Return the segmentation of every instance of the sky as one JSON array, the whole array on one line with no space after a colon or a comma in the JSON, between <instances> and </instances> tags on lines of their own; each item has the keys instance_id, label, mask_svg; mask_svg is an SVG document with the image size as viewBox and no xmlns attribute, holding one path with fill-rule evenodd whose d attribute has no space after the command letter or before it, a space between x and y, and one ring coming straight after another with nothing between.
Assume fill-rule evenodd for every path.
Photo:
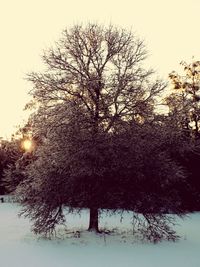
<instances>
[{"instance_id":1,"label":"sky","mask_svg":"<svg viewBox=\"0 0 200 267\"><path fill-rule=\"evenodd\" d=\"M0 0L0 112L0 137L9 138L11 134L16 131L16 126L22 123L27 116L26 112L23 111L25 104L31 99L28 95L32 85L26 81L26 74L32 71L39 71L43 68L41 57L43 51L52 45L61 37L61 32L66 28L78 23L97 22L105 25L112 24L121 27L133 30L140 38L144 40L149 52L149 56L145 64L149 67L153 67L157 72L158 76L167 79L169 73L173 70L179 70L179 63L183 60L191 62L193 56L196 60L200 60L200 39L199 28L200 0L125 0L121 1L115 0L101 0L101 1L89 0Z\"/></svg>"}]
</instances>

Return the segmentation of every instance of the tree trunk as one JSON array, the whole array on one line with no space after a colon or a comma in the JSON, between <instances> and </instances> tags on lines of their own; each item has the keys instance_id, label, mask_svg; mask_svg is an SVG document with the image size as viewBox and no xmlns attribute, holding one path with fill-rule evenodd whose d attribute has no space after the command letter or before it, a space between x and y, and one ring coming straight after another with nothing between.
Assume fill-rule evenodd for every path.
<instances>
[{"instance_id":1,"label":"tree trunk","mask_svg":"<svg viewBox=\"0 0 200 267\"><path fill-rule=\"evenodd\" d=\"M90 208L90 215L89 222L89 226L88 230L91 231L99 232L98 225L98 209L96 208Z\"/></svg>"}]
</instances>

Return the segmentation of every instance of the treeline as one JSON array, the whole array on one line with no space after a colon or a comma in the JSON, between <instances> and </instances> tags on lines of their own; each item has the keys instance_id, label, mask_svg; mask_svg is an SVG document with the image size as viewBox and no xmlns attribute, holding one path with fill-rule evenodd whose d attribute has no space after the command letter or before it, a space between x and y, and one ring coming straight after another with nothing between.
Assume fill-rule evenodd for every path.
<instances>
[{"instance_id":1,"label":"treeline","mask_svg":"<svg viewBox=\"0 0 200 267\"><path fill-rule=\"evenodd\" d=\"M181 76L172 71L170 77L173 88L166 98L161 98L167 88L165 82L153 79L151 70L145 70L141 65L146 56L145 44L130 32L113 26L105 27L93 23L86 26L78 25L64 31L62 37L55 47L45 52L43 59L47 67L45 73L31 73L26 77L34 84L31 93L33 101L26 106L30 108L35 108L27 124L21 131L23 138L31 138L35 148L23 154L19 144L21 139L14 139L1 146L2 156L1 180L2 189L19 195L23 208L21 213L31 218L34 223L33 228L36 234L45 234L52 233L56 225L65 221L63 210L67 205L70 213L86 207L90 210L89 230L100 231L98 223L100 209L106 209L113 212L127 210L137 213L141 213L143 217L133 216L134 224L138 231L147 238L154 241L164 238L175 239L177 234L168 226L173 222L171 214L182 215L189 211L200 210L200 186L198 170L200 148L199 123L199 83L200 65L199 61L189 64L183 63L185 74ZM167 111L164 115L155 112L160 98ZM13 147L12 154L6 150L8 146Z\"/></svg>"}]
</instances>

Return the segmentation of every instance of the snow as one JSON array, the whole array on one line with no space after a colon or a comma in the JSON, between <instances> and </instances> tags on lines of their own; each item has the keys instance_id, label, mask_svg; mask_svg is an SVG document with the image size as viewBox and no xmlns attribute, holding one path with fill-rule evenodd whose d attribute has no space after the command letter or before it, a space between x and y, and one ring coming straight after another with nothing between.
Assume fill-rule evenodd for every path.
<instances>
[{"instance_id":1,"label":"snow","mask_svg":"<svg viewBox=\"0 0 200 267\"><path fill-rule=\"evenodd\" d=\"M142 267L196 267L200 266L200 213L195 213L191 214L183 220L178 220L179 225L175 227L182 238L176 242L169 242L165 241L157 244L152 244L134 238L131 232L130 215L127 213L122 223L120 223L120 217L116 215L109 217L102 215L101 222L101 227L112 229L112 227L117 228L122 234L113 233L109 235L102 234L97 236L93 233L89 233L85 231L80 233L80 238L71 233L81 228L82 230L87 228L88 220L88 216L87 211L83 211L81 215L71 215L67 218L68 226L67 232L63 227L58 229L57 236L50 240L35 236L30 230L31 228L30 223L28 219L20 218L17 215L20 208L17 203L0 203L0 214L1 218L0 233L0 266L7 267L86 267L98 267L102 266L107 267L113 266L116 267L123 266L127 267L131 266Z\"/></svg>"}]
</instances>

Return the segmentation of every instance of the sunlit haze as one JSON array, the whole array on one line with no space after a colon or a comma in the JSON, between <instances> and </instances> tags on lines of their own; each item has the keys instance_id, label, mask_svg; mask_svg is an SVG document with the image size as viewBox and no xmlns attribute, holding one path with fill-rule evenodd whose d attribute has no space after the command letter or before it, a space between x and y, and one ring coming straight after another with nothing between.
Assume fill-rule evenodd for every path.
<instances>
[{"instance_id":1,"label":"sunlit haze","mask_svg":"<svg viewBox=\"0 0 200 267\"><path fill-rule=\"evenodd\" d=\"M199 25L200 1L196 0L170 0L166 1L158 0L122 0L124 1L104 0L98 1L86 0L82 1L62 0L51 1L47 0L28 0L8 1L1 1L0 12L1 41L0 44L0 71L1 75L0 84L0 136L8 137L16 130L15 126L22 122L25 117L24 106L29 100L27 92L31 89L31 85L25 79L27 73L33 70L38 71L42 68L41 56L43 51L56 41L60 36L63 29L77 23L98 22L106 25L110 23L130 29L137 33L137 35L145 40L149 53L149 57L147 61L147 66L156 68L158 75L166 79L170 71L179 69L179 62L183 60L190 61L194 55L196 60L200 60L200 44Z\"/></svg>"},{"instance_id":2,"label":"sunlit haze","mask_svg":"<svg viewBox=\"0 0 200 267\"><path fill-rule=\"evenodd\" d=\"M23 140L22 144L22 148L26 151L30 152L33 151L34 147L33 141L29 139L25 139L27 140Z\"/></svg>"}]
</instances>

